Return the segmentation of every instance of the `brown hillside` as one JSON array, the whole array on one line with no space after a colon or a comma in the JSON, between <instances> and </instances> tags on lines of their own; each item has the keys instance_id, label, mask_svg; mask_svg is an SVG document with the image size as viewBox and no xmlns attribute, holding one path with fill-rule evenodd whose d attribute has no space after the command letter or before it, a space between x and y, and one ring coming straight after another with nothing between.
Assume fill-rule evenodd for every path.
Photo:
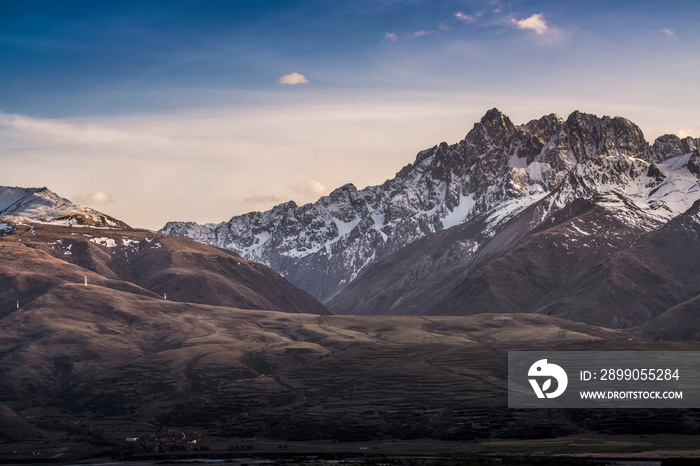
<instances>
[{"instance_id":1,"label":"brown hillside","mask_svg":"<svg viewBox=\"0 0 700 466\"><path fill-rule=\"evenodd\" d=\"M311 296L290 284L270 268L241 258L232 252L208 246L183 238L174 238L148 231L78 228L44 225L20 226L0 239L0 285L0 307L7 312L18 300L22 303L35 298L60 283L83 283L86 275L89 283L143 295L165 297L169 300L250 309L258 309L297 313L330 314L328 310Z\"/></svg>"}]
</instances>

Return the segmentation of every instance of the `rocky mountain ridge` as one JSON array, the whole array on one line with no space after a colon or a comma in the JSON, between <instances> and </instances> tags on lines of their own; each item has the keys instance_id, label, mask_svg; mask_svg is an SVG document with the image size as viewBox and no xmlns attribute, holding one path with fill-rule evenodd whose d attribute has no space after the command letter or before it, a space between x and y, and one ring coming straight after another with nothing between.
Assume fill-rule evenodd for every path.
<instances>
[{"instance_id":1,"label":"rocky mountain ridge","mask_svg":"<svg viewBox=\"0 0 700 466\"><path fill-rule=\"evenodd\" d=\"M553 114L516 126L499 110L491 109L461 141L452 145L442 143L418 153L416 159L383 184L359 190L349 183L314 203L298 206L293 202L281 204L266 212L252 212L219 224L198 225L192 222L170 222L160 231L166 234L189 237L201 242L236 251L244 257L270 265L293 283L327 303L360 275L369 265L428 235L485 216L483 235L493 236L499 228L529 207L538 204L539 217L532 220L533 226L551 213L578 199L595 198L645 231L652 230L687 210L700 196L697 178L700 173L700 139L664 135L649 145L639 127L622 117L601 117L574 111L566 120Z\"/></svg>"}]
</instances>

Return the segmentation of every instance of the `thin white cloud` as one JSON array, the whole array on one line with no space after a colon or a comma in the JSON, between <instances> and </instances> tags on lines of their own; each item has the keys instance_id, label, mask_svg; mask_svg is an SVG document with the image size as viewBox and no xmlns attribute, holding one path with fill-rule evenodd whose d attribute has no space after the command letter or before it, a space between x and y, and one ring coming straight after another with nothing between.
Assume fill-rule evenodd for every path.
<instances>
[{"instance_id":1,"label":"thin white cloud","mask_svg":"<svg viewBox=\"0 0 700 466\"><path fill-rule=\"evenodd\" d=\"M73 200L78 204L90 206L99 206L104 205L111 204L115 202L114 196L106 192L102 191L95 191L97 192L85 193L80 193L79 195L75 196Z\"/></svg>"},{"instance_id":2,"label":"thin white cloud","mask_svg":"<svg viewBox=\"0 0 700 466\"><path fill-rule=\"evenodd\" d=\"M444 23L439 23L439 28L440 30L447 31L451 29L450 26Z\"/></svg>"},{"instance_id":3,"label":"thin white cloud","mask_svg":"<svg viewBox=\"0 0 700 466\"><path fill-rule=\"evenodd\" d=\"M10 129L18 133L22 133L39 137L45 140L51 140L55 143L71 143L78 142L84 144L104 145L131 144L167 145L169 141L156 136L131 132L126 132L96 124L68 123L58 120L42 119L34 118L21 115L0 113L0 129L5 128Z\"/></svg>"},{"instance_id":4,"label":"thin white cloud","mask_svg":"<svg viewBox=\"0 0 700 466\"><path fill-rule=\"evenodd\" d=\"M273 195L255 195L243 199L242 202L249 204L268 205L278 204L283 202L287 199L277 196Z\"/></svg>"},{"instance_id":5,"label":"thin white cloud","mask_svg":"<svg viewBox=\"0 0 700 466\"><path fill-rule=\"evenodd\" d=\"M675 33L673 30L665 28L666 29L661 29L660 32L671 38L675 37Z\"/></svg>"},{"instance_id":6,"label":"thin white cloud","mask_svg":"<svg viewBox=\"0 0 700 466\"><path fill-rule=\"evenodd\" d=\"M312 179L310 179L296 186L295 190L301 193L306 195L317 196L321 196L327 194L331 191L331 188L322 183Z\"/></svg>"},{"instance_id":7,"label":"thin white cloud","mask_svg":"<svg viewBox=\"0 0 700 466\"><path fill-rule=\"evenodd\" d=\"M527 18L522 19L518 20L512 19L511 21L518 29L531 30L540 35L544 35L550 29L546 22L541 13L537 13L539 14L534 14Z\"/></svg>"},{"instance_id":8,"label":"thin white cloud","mask_svg":"<svg viewBox=\"0 0 700 466\"><path fill-rule=\"evenodd\" d=\"M385 39L390 41L394 42L398 41L398 36L394 33L387 32L385 35Z\"/></svg>"},{"instance_id":9,"label":"thin white cloud","mask_svg":"<svg viewBox=\"0 0 700 466\"><path fill-rule=\"evenodd\" d=\"M477 18L473 15L469 15L459 11L454 14L455 17L459 20L466 22L474 22Z\"/></svg>"},{"instance_id":10,"label":"thin white cloud","mask_svg":"<svg viewBox=\"0 0 700 466\"><path fill-rule=\"evenodd\" d=\"M290 85L305 84L309 83L308 79L302 74L295 72L288 74L283 76L278 79L280 84Z\"/></svg>"},{"instance_id":11,"label":"thin white cloud","mask_svg":"<svg viewBox=\"0 0 700 466\"><path fill-rule=\"evenodd\" d=\"M418 30L420 31L416 31L413 35L414 38L417 38L425 36L429 34L429 32L424 30Z\"/></svg>"}]
</instances>

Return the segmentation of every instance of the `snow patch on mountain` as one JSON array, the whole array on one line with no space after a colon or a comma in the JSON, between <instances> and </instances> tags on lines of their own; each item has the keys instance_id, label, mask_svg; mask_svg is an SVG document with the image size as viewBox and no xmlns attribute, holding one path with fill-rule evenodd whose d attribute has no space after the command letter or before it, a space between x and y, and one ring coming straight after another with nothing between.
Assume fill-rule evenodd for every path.
<instances>
[{"instance_id":1,"label":"snow patch on mountain","mask_svg":"<svg viewBox=\"0 0 700 466\"><path fill-rule=\"evenodd\" d=\"M461 192L459 196L459 201L452 211L448 211L446 215L442 220L442 227L445 229L461 224L469 215L476 203L473 194L466 196Z\"/></svg>"},{"instance_id":2,"label":"snow patch on mountain","mask_svg":"<svg viewBox=\"0 0 700 466\"><path fill-rule=\"evenodd\" d=\"M100 238L92 238L88 241L110 248L114 248L118 246L116 240L112 238L102 237L98 237Z\"/></svg>"}]
</instances>

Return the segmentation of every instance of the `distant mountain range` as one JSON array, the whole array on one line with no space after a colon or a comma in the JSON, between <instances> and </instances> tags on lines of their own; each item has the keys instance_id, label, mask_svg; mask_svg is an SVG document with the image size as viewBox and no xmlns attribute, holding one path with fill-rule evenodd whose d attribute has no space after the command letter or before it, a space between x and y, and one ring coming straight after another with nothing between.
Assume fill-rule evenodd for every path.
<instances>
[{"instance_id":1,"label":"distant mountain range","mask_svg":"<svg viewBox=\"0 0 700 466\"><path fill-rule=\"evenodd\" d=\"M200 225L190 222L170 222L160 231L236 251L242 256L268 264L292 282L320 299L336 313L375 315L463 315L484 312L539 312L615 328L627 328L662 319L665 312L694 298L700 292L695 275L686 273L693 260L669 261L667 257L698 252L697 242L692 240L700 195L700 139L664 135L649 145L638 126L623 118L602 117L574 112L566 120L552 114L517 127L498 109L491 109L457 145L443 143L423 151L391 180L359 190L347 184L315 203L297 207L292 201L269 210L237 216L225 223ZM659 246L659 238L675 237Z\"/></svg>"}]
</instances>

